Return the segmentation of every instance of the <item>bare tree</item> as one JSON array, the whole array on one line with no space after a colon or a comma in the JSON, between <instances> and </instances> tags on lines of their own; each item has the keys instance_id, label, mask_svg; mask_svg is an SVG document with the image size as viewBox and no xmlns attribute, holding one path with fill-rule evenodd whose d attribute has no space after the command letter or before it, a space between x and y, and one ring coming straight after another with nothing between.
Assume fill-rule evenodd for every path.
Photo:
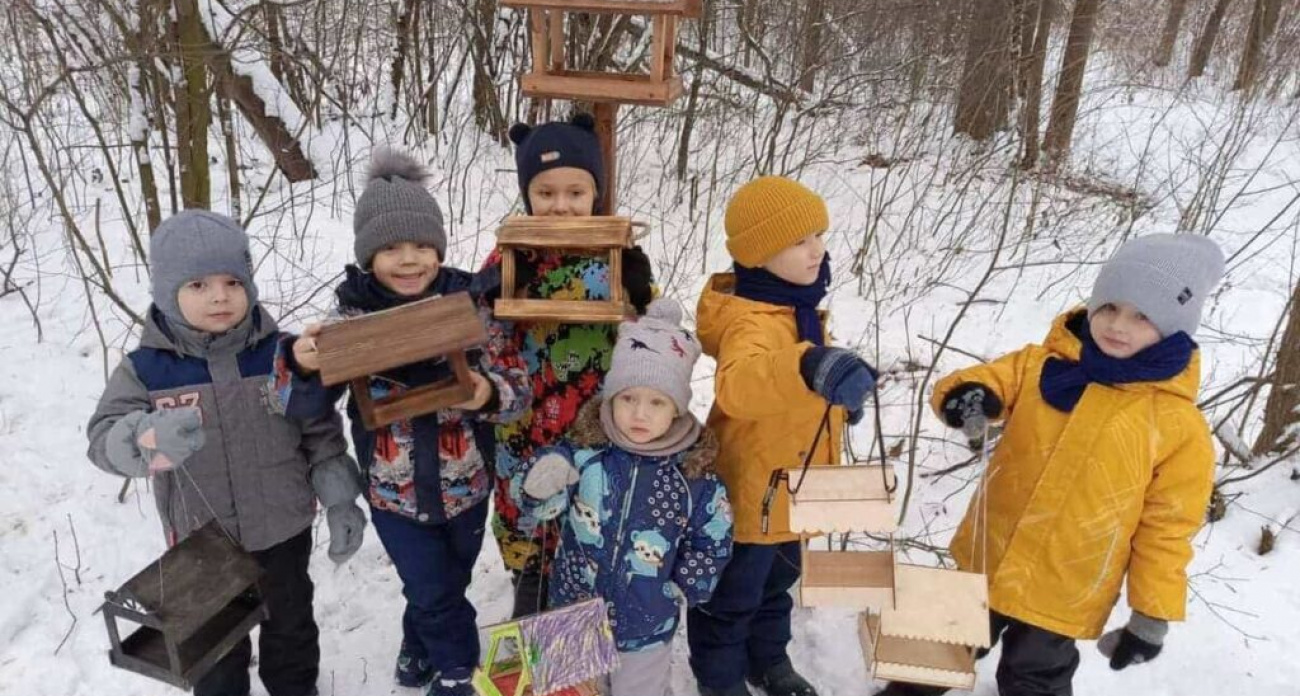
<instances>
[{"instance_id":1,"label":"bare tree","mask_svg":"<svg viewBox=\"0 0 1300 696\"><path fill-rule=\"evenodd\" d=\"M176 31L174 43L180 56L182 79L175 87L177 142L179 153L182 197L183 207L208 209L211 205L208 135L211 118L206 52L210 46L195 0L174 0L173 8L176 19Z\"/></svg>"},{"instance_id":2,"label":"bare tree","mask_svg":"<svg viewBox=\"0 0 1300 696\"><path fill-rule=\"evenodd\" d=\"M1172 58L1173 50L1176 44L1180 27L1188 5L1188 0L1170 0L1160 39L1154 59L1155 65L1163 67L1168 65Z\"/></svg>"},{"instance_id":3,"label":"bare tree","mask_svg":"<svg viewBox=\"0 0 1300 696\"><path fill-rule=\"evenodd\" d=\"M1245 46L1233 88L1235 90L1250 90L1256 82L1263 59L1264 47L1269 41L1278 23L1281 1L1277 0L1254 0Z\"/></svg>"},{"instance_id":4,"label":"bare tree","mask_svg":"<svg viewBox=\"0 0 1300 696\"><path fill-rule=\"evenodd\" d=\"M1045 135L1043 148L1051 161L1058 162L1064 159L1068 154L1077 117L1082 86L1101 0L1077 0L1072 18L1055 95L1052 104L1049 124Z\"/></svg>"},{"instance_id":5,"label":"bare tree","mask_svg":"<svg viewBox=\"0 0 1300 696\"><path fill-rule=\"evenodd\" d=\"M1015 16L1013 0L976 0L976 10L970 26L963 70L959 85L954 127L954 132L968 135L977 140L987 139L997 130L1006 125L1011 105L1015 77L1012 56L1012 28Z\"/></svg>"},{"instance_id":6,"label":"bare tree","mask_svg":"<svg viewBox=\"0 0 1300 696\"><path fill-rule=\"evenodd\" d=\"M1256 457L1287 451L1300 439L1300 283L1296 283L1287 308L1288 318L1281 342L1278 346L1276 364L1270 392L1265 407L1263 427L1255 441L1252 452Z\"/></svg>"},{"instance_id":7,"label":"bare tree","mask_svg":"<svg viewBox=\"0 0 1300 696\"><path fill-rule=\"evenodd\" d=\"M1188 72L1188 78L1194 78L1201 77L1204 73L1228 7L1232 0L1215 0L1215 4L1208 17L1204 26L1193 47L1193 52Z\"/></svg>"}]
</instances>

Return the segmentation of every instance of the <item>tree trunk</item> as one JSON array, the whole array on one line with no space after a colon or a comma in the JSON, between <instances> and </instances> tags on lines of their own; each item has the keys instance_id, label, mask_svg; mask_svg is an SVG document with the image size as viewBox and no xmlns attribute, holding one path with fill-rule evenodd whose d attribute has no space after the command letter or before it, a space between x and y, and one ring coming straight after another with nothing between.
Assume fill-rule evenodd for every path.
<instances>
[{"instance_id":1,"label":"tree trunk","mask_svg":"<svg viewBox=\"0 0 1300 696\"><path fill-rule=\"evenodd\" d=\"M1021 29L1018 74L1019 92L1022 102L1020 118L1020 126L1022 141L1020 164L1021 169L1029 170L1036 167L1039 153L1039 122L1041 118L1042 86L1048 42L1051 26L1051 15L1046 0L1022 0L1020 20Z\"/></svg>"},{"instance_id":2,"label":"tree trunk","mask_svg":"<svg viewBox=\"0 0 1300 696\"><path fill-rule=\"evenodd\" d=\"M1188 4L1188 0L1169 0L1169 6L1154 60L1155 65L1162 67L1168 66L1172 58L1172 53L1177 41L1178 32Z\"/></svg>"},{"instance_id":3,"label":"tree trunk","mask_svg":"<svg viewBox=\"0 0 1300 696\"><path fill-rule=\"evenodd\" d=\"M148 228L151 234L161 222L161 210L155 174L148 147L149 136L151 129L148 117L149 99L149 86L155 78L154 62L156 47L157 10L154 0L140 0L137 5L138 19L138 31L132 38L129 48L134 55L135 79L130 81L131 144L140 176L141 193L145 203Z\"/></svg>"},{"instance_id":4,"label":"tree trunk","mask_svg":"<svg viewBox=\"0 0 1300 696\"><path fill-rule=\"evenodd\" d=\"M1095 26L1101 0L1077 0L1075 6L1056 90L1051 108L1049 125L1045 135L1043 148L1051 162L1059 164L1068 154L1076 121L1081 91Z\"/></svg>"},{"instance_id":5,"label":"tree trunk","mask_svg":"<svg viewBox=\"0 0 1300 696\"><path fill-rule=\"evenodd\" d=\"M802 24L798 86L804 93L811 94L815 87L817 68L822 56L821 48L825 15L825 0L808 0Z\"/></svg>"},{"instance_id":6,"label":"tree trunk","mask_svg":"<svg viewBox=\"0 0 1300 696\"><path fill-rule=\"evenodd\" d=\"M228 97L224 94L219 94L216 100L219 121L225 145L225 151L228 181L228 194L230 209L230 216L237 220L242 219L241 189L238 162L238 152L236 136Z\"/></svg>"},{"instance_id":7,"label":"tree trunk","mask_svg":"<svg viewBox=\"0 0 1300 696\"><path fill-rule=\"evenodd\" d=\"M1263 48L1268 42L1277 23L1280 4L1279 0L1255 0L1252 12L1245 46L1233 89L1250 91L1258 76L1263 60Z\"/></svg>"},{"instance_id":8,"label":"tree trunk","mask_svg":"<svg viewBox=\"0 0 1300 696\"><path fill-rule=\"evenodd\" d=\"M182 201L183 207L209 209L211 201L208 147L208 133L211 119L206 56L209 41L199 16L196 0L174 0L176 23L176 44L181 63L181 83L176 85L177 137L179 151Z\"/></svg>"},{"instance_id":9,"label":"tree trunk","mask_svg":"<svg viewBox=\"0 0 1300 696\"><path fill-rule=\"evenodd\" d=\"M1273 383L1266 403L1264 425L1252 449L1252 453L1257 456L1283 452L1294 445L1300 437L1300 283L1296 283L1288 307L1289 318L1279 345Z\"/></svg>"},{"instance_id":10,"label":"tree trunk","mask_svg":"<svg viewBox=\"0 0 1300 696\"><path fill-rule=\"evenodd\" d=\"M1006 125L1011 103L1015 80L1012 56L1012 33L1015 13L1013 0L976 0L977 4L968 35L967 49L959 88L954 127L954 132L965 134L977 140L984 140Z\"/></svg>"},{"instance_id":11,"label":"tree trunk","mask_svg":"<svg viewBox=\"0 0 1300 696\"><path fill-rule=\"evenodd\" d=\"M390 119L395 119L401 102L401 92L407 53L411 44L410 38L413 19L418 9L419 0L404 0L403 8L396 21L396 34L391 78L393 101L390 115Z\"/></svg>"},{"instance_id":12,"label":"tree trunk","mask_svg":"<svg viewBox=\"0 0 1300 696\"><path fill-rule=\"evenodd\" d=\"M1188 78L1197 78L1203 75L1223 20L1231 0L1217 0L1201 33L1195 43L1188 73Z\"/></svg>"},{"instance_id":13,"label":"tree trunk","mask_svg":"<svg viewBox=\"0 0 1300 696\"><path fill-rule=\"evenodd\" d=\"M472 87L473 109L476 126L504 144L508 127L496 92L492 42L493 30L497 12L495 0L474 0L465 6L471 25L469 43L473 68Z\"/></svg>"},{"instance_id":14,"label":"tree trunk","mask_svg":"<svg viewBox=\"0 0 1300 696\"><path fill-rule=\"evenodd\" d=\"M691 139L698 111L699 94L703 77L704 66L697 61L692 76L678 147L675 172L679 181L684 179L687 171ZM701 53L707 53L707 39L711 31L714 0L704 0L700 19L697 27Z\"/></svg>"}]
</instances>

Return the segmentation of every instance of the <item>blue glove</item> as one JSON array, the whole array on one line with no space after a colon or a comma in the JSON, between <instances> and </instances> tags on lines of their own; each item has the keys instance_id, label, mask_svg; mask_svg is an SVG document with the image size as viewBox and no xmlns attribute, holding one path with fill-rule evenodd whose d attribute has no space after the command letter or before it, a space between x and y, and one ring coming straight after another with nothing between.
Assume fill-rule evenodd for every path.
<instances>
[{"instance_id":1,"label":"blue glove","mask_svg":"<svg viewBox=\"0 0 1300 696\"><path fill-rule=\"evenodd\" d=\"M846 407L850 412L860 411L868 396L875 386L877 372L853 352L842 348L816 346L807 350L801 358L800 372L808 388L823 397L829 404Z\"/></svg>"}]
</instances>

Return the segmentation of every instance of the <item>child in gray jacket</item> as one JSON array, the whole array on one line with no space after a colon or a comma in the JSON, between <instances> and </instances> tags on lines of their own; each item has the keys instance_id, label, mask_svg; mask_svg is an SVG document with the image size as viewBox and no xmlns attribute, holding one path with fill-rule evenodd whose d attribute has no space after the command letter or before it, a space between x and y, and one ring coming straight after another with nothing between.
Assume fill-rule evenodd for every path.
<instances>
[{"instance_id":1,"label":"child in gray jacket","mask_svg":"<svg viewBox=\"0 0 1300 696\"><path fill-rule=\"evenodd\" d=\"M265 570L261 586L270 616L261 624L259 674L270 696L309 696L318 693L319 643L312 607L313 584L307 572L317 500L325 509L331 537L329 555L336 563L348 559L359 547L367 519L354 500L360 492L359 471L347 451L340 417L334 412L312 419L292 420L272 412L268 394L277 344L290 339L258 305L247 238L235 220L211 212L192 210L175 215L158 227L151 240L153 298L140 344L115 369L88 426L90 460L103 470L125 477L150 478L167 541L171 546L214 518ZM194 686L196 696L247 696L252 644L246 637Z\"/></svg>"}]
</instances>

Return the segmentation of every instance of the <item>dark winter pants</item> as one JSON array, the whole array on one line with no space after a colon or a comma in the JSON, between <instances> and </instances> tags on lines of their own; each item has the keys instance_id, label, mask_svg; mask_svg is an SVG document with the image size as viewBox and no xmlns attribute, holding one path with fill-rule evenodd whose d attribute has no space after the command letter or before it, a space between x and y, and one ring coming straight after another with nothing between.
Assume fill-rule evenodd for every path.
<instances>
[{"instance_id":1,"label":"dark winter pants","mask_svg":"<svg viewBox=\"0 0 1300 696\"><path fill-rule=\"evenodd\" d=\"M1072 679L1081 659L1074 640L994 612L990 612L991 637L995 646L1001 637L1003 650L996 674L1000 696L1073 696ZM941 696L947 689L898 683L893 683L886 692L892 696ZM980 657L988 652L982 651Z\"/></svg>"},{"instance_id":2,"label":"dark winter pants","mask_svg":"<svg viewBox=\"0 0 1300 696\"><path fill-rule=\"evenodd\" d=\"M269 616L260 626L259 649L259 675L270 696L307 696L315 694L320 658L318 629L313 616L313 584L308 573L312 537L310 528L295 536L266 550L251 553L264 570L260 585ZM249 669L252 656L252 641L245 637L194 686L195 696L246 696L250 691Z\"/></svg>"},{"instance_id":3,"label":"dark winter pants","mask_svg":"<svg viewBox=\"0 0 1300 696\"><path fill-rule=\"evenodd\" d=\"M482 545L489 502L485 500L443 524L434 526L421 525L402 516L371 508L374 526L402 581L407 604L402 620L404 640L412 657L426 659L434 671L444 679L465 679L470 677L479 660L479 645L475 609L466 596L473 568Z\"/></svg>"},{"instance_id":4,"label":"dark winter pants","mask_svg":"<svg viewBox=\"0 0 1300 696\"><path fill-rule=\"evenodd\" d=\"M700 685L717 690L724 690L742 682L747 677L756 678L775 666L788 661L786 648L791 639L791 611L794 603L789 591L799 577L801 557L799 541L774 545L735 543L732 557L722 574L710 601L690 610L687 617L691 668Z\"/></svg>"}]
</instances>

